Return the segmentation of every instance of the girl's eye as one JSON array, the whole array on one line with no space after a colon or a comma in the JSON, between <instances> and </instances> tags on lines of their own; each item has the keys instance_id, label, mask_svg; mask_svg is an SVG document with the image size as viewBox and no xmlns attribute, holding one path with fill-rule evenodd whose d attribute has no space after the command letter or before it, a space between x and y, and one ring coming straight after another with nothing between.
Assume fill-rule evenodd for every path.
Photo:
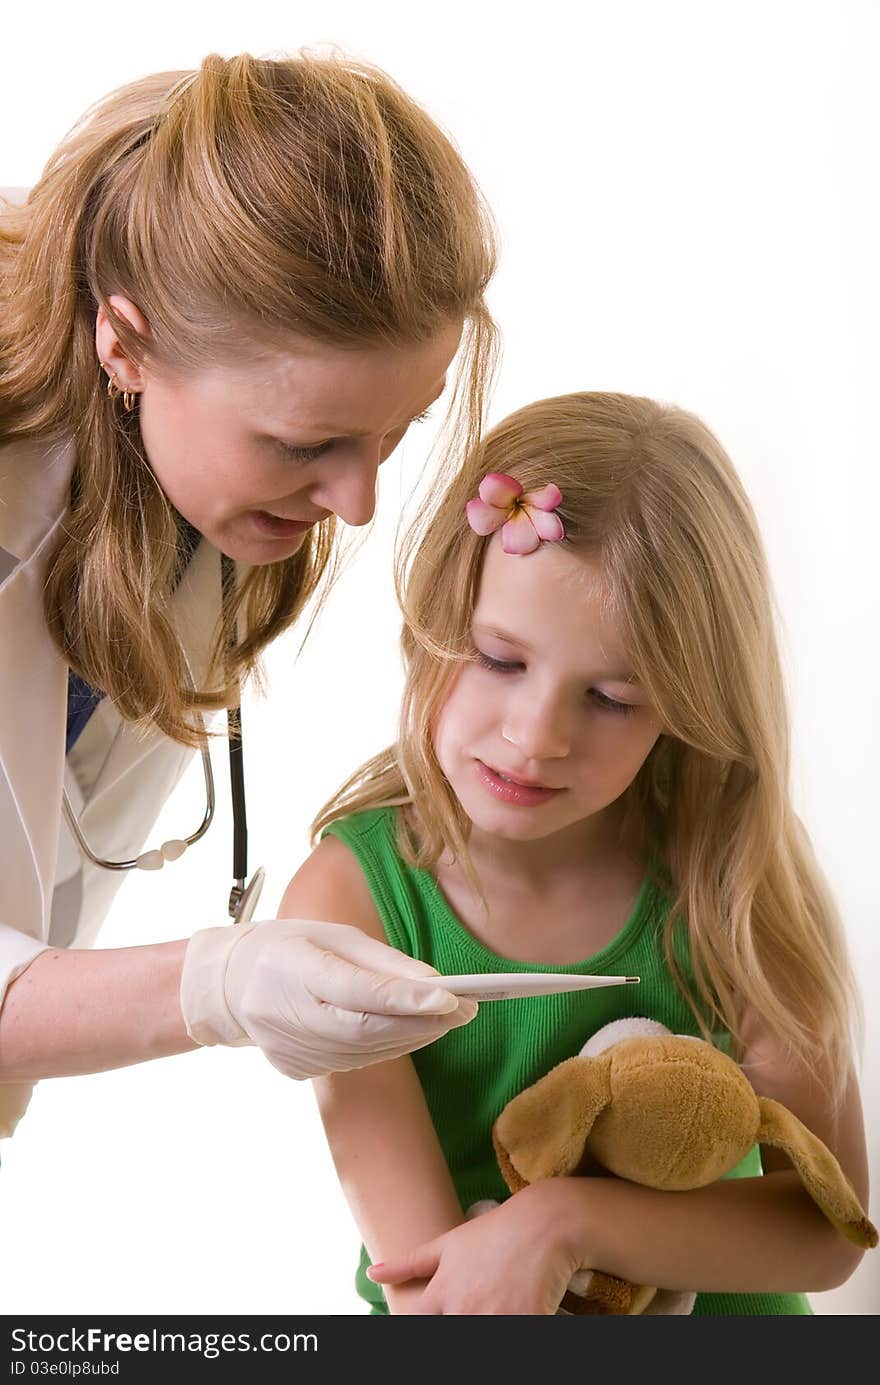
<instances>
[{"instance_id":1,"label":"girl's eye","mask_svg":"<svg viewBox=\"0 0 880 1385\"><path fill-rule=\"evenodd\" d=\"M602 710L623 714L632 714L636 710L634 705L613 699L598 689L590 689L590 695L594 701Z\"/></svg>"},{"instance_id":2,"label":"girl's eye","mask_svg":"<svg viewBox=\"0 0 880 1385\"><path fill-rule=\"evenodd\" d=\"M431 409L430 408L417 415L410 421L413 423L418 423L427 420L431 415Z\"/></svg>"},{"instance_id":3,"label":"girl's eye","mask_svg":"<svg viewBox=\"0 0 880 1385\"><path fill-rule=\"evenodd\" d=\"M506 674L521 672L525 666L522 662L514 661L504 661L493 658L478 649L474 650L475 661L481 666L492 672ZM613 699L598 689L592 688L589 695L596 705L603 711L616 714L631 715L637 710L635 705Z\"/></svg>"},{"instance_id":4,"label":"girl's eye","mask_svg":"<svg viewBox=\"0 0 880 1385\"><path fill-rule=\"evenodd\" d=\"M521 671L523 667L522 663L511 661L505 661L494 659L477 649L475 652L476 661L483 667L491 671L502 673L509 673Z\"/></svg>"},{"instance_id":5,"label":"girl's eye","mask_svg":"<svg viewBox=\"0 0 880 1385\"><path fill-rule=\"evenodd\" d=\"M280 446L286 456L301 462L308 462L316 460L325 453L330 445L329 441L308 447L297 447L281 442Z\"/></svg>"}]
</instances>

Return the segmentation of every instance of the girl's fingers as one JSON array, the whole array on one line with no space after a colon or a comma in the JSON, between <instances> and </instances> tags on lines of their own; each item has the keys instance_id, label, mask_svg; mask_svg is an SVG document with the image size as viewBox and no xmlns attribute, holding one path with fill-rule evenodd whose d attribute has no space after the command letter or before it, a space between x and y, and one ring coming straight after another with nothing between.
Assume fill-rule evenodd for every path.
<instances>
[{"instance_id":1,"label":"girl's fingers","mask_svg":"<svg viewBox=\"0 0 880 1385\"><path fill-rule=\"evenodd\" d=\"M429 1243L406 1254L398 1256L386 1262L378 1262L368 1267L365 1273L372 1282L387 1284L397 1284L416 1279L430 1279L438 1268L440 1256L438 1250Z\"/></svg>"}]
</instances>

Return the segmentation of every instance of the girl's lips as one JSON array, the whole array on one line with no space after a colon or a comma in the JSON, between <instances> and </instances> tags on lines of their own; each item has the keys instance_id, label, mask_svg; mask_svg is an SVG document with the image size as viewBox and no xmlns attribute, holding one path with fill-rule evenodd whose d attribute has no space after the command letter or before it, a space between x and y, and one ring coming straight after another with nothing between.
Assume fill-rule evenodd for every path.
<instances>
[{"instance_id":1,"label":"girl's lips","mask_svg":"<svg viewBox=\"0 0 880 1385\"><path fill-rule=\"evenodd\" d=\"M265 537L284 539L288 539L308 531L316 521L304 521L284 519L264 511L256 510L250 512L253 522L260 533Z\"/></svg>"},{"instance_id":2,"label":"girl's lips","mask_svg":"<svg viewBox=\"0 0 880 1385\"><path fill-rule=\"evenodd\" d=\"M501 801L518 806L537 806L546 802L561 793L561 789L519 783L504 777L478 759L476 763L478 776L486 789Z\"/></svg>"}]
</instances>

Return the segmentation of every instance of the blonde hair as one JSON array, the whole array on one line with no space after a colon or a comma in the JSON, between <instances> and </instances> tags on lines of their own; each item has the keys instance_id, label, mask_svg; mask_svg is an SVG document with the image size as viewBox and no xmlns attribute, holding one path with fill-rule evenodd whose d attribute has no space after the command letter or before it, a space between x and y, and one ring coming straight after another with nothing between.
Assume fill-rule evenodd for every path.
<instances>
[{"instance_id":1,"label":"blonde hair","mask_svg":"<svg viewBox=\"0 0 880 1385\"><path fill-rule=\"evenodd\" d=\"M755 517L735 470L718 441L698 419L680 409L621 394L581 393L543 400L514 413L488 434L438 501L426 511L399 558L406 682L398 743L354 774L316 820L316 830L345 813L391 804L411 804L418 823L418 842L411 835L412 815L399 814L401 849L411 863L430 870L446 850L465 863L469 823L438 766L430 731L463 659L471 658L469 634L486 543L468 528L464 509L486 472L508 472L530 490L554 481L561 488L566 547L598 558L635 674L649 692L666 728L625 795L627 813L649 852L661 863L673 901L665 933L666 957L707 1039L720 1022L737 1040L739 1004L756 1011L791 1052L812 1065L828 1065L838 1098L850 1047L850 1017L859 1011L834 904L790 802L788 722L768 574ZM685 983L678 950L685 928L696 992Z\"/></svg>"},{"instance_id":2,"label":"blonde hair","mask_svg":"<svg viewBox=\"0 0 880 1385\"><path fill-rule=\"evenodd\" d=\"M212 670L224 685L196 692L186 686L181 645L169 619L168 601L181 561L177 518L147 466L136 417L109 400L94 349L97 307L106 310L126 352L141 360L145 344L107 302L112 293L136 302L151 328L150 359L174 373L230 361L297 332L332 345L420 343L462 316L466 324L449 430L455 446L468 447L477 438L496 337L483 297L495 260L492 224L468 170L440 128L379 69L339 58L302 55L277 61L209 56L198 71L154 74L112 93L91 110L58 148L23 208L6 208L0 221L0 445L22 438L73 436L76 452L71 508L48 576L45 603L48 626L74 671L111 696L124 718L153 724L184 744L200 739L191 708L222 705L232 694L225 688L255 670L261 649L295 619L325 573L334 550L334 518L319 526L290 560L249 571L215 640Z\"/></svg>"}]
</instances>

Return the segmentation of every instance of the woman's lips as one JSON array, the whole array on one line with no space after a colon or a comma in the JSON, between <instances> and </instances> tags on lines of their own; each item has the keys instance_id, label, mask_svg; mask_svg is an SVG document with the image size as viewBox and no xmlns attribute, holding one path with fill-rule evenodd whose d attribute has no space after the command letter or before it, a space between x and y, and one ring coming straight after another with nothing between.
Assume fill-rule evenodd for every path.
<instances>
[{"instance_id":1,"label":"woman's lips","mask_svg":"<svg viewBox=\"0 0 880 1385\"><path fill-rule=\"evenodd\" d=\"M293 520L285 519L274 515L266 511L256 510L249 513L259 533L266 537L282 539L288 539L304 533L314 526L315 521Z\"/></svg>"},{"instance_id":2,"label":"woman's lips","mask_svg":"<svg viewBox=\"0 0 880 1385\"><path fill-rule=\"evenodd\" d=\"M478 776L486 789L499 800L518 806L537 806L546 802L558 795L564 790L537 785L521 783L491 768L477 758L476 764Z\"/></svg>"}]
</instances>

